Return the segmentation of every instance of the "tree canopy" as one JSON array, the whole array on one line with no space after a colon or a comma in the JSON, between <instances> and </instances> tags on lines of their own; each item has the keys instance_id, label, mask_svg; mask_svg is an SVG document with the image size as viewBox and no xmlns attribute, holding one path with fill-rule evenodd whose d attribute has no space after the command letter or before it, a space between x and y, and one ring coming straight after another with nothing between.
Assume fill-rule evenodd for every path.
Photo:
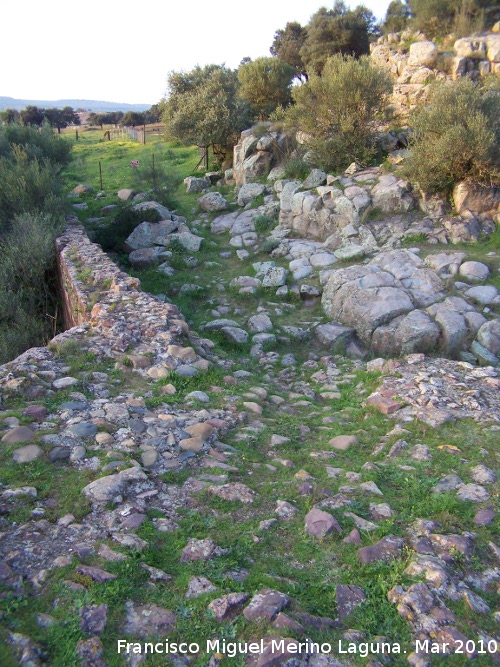
<instances>
[{"instance_id":1,"label":"tree canopy","mask_svg":"<svg viewBox=\"0 0 500 667\"><path fill-rule=\"evenodd\" d=\"M327 59L331 56L338 53L358 57L369 53L369 45L370 35L375 31L376 21L372 12L362 5L357 6L354 10L348 9L342 0L336 0L333 9L320 8L312 17L306 28L307 36L304 44L300 50L300 54L308 72L321 73Z\"/></svg>"},{"instance_id":2,"label":"tree canopy","mask_svg":"<svg viewBox=\"0 0 500 667\"><path fill-rule=\"evenodd\" d=\"M296 22L288 22L284 29L280 29L275 32L273 43L270 48L271 54L294 68L296 77L300 79L307 78L305 65L301 56L300 52L305 43L307 36L307 30Z\"/></svg>"},{"instance_id":3,"label":"tree canopy","mask_svg":"<svg viewBox=\"0 0 500 667\"><path fill-rule=\"evenodd\" d=\"M168 88L162 118L168 135L181 141L187 145L212 146L215 152L221 154L230 153L239 133L249 125L251 117L248 103L238 96L238 78L236 72L221 65L198 66L188 72L170 72L168 79Z\"/></svg>"},{"instance_id":4,"label":"tree canopy","mask_svg":"<svg viewBox=\"0 0 500 667\"><path fill-rule=\"evenodd\" d=\"M326 61L321 74L311 73L307 82L294 88L292 92L295 104L286 111L286 123L289 128L303 131L308 138L307 144L316 156L317 161L323 168L337 170L347 167L352 161L367 162L372 154L371 135L376 114L382 110L387 97L393 87L388 74L370 63L370 59L365 56L358 59L337 54Z\"/></svg>"},{"instance_id":5,"label":"tree canopy","mask_svg":"<svg viewBox=\"0 0 500 667\"><path fill-rule=\"evenodd\" d=\"M262 57L244 64L238 69L238 79L240 84L239 95L249 103L253 114L260 120L266 120L273 111L279 106L286 107L291 103L291 84L296 72L292 66L276 58L268 57Z\"/></svg>"}]
</instances>

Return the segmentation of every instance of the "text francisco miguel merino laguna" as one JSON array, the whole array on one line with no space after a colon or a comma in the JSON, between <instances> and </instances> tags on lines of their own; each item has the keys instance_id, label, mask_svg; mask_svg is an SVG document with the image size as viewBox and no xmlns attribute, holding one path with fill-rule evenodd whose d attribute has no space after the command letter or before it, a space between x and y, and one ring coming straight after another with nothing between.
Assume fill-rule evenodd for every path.
<instances>
[{"instance_id":1,"label":"text francisco miguel merino laguna","mask_svg":"<svg viewBox=\"0 0 500 667\"><path fill-rule=\"evenodd\" d=\"M206 640L204 648L206 653L215 653L231 657L244 654L312 654L316 653L333 654L356 654L363 658L373 654L396 654L407 653L398 642L350 642L339 640L332 643L319 643L306 640L301 642L276 637L266 640L262 639L252 642L227 641L226 639L216 639ZM140 642L131 642L120 639L117 643L117 652L129 654L198 654L203 650L200 644L193 642L171 642L167 639L158 643ZM454 646L446 642L438 643L427 640L416 640L412 648L417 653L427 654L452 652L457 653L477 652L483 654L495 653L499 647L496 641L486 643L481 640L477 642L469 642L455 641ZM473 648L467 644L474 644Z\"/></svg>"}]
</instances>

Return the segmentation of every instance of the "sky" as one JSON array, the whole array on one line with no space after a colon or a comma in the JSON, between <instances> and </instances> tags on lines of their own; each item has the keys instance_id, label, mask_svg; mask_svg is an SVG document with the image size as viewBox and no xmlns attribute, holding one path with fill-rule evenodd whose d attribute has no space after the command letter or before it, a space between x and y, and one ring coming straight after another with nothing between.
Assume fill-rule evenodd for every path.
<instances>
[{"instance_id":1,"label":"sky","mask_svg":"<svg viewBox=\"0 0 500 667\"><path fill-rule=\"evenodd\" d=\"M275 31L294 20L305 26L313 13L323 6L331 8L335 1L307 0L254 0L243 3L236 0L161 0L149 3L127 0L84 0L80 4L66 0L0 0L0 21L3 27L0 42L0 96L53 101L60 99L86 99L136 104L155 104L165 95L168 72L173 71L188 71L197 65L223 64L235 70L244 57L256 58L268 55ZM346 4L352 8L363 3L379 18L384 18L390 0L346 0Z\"/></svg>"}]
</instances>

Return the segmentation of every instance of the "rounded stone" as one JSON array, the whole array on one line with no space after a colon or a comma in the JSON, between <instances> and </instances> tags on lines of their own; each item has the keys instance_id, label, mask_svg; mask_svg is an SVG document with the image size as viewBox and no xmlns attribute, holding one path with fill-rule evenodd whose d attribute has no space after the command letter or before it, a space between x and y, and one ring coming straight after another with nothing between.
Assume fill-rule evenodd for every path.
<instances>
[{"instance_id":1,"label":"rounded stone","mask_svg":"<svg viewBox=\"0 0 500 667\"><path fill-rule=\"evenodd\" d=\"M44 450L40 446L36 445L27 445L17 449L13 453L13 461L16 463L28 463L42 458L44 454Z\"/></svg>"},{"instance_id":2,"label":"rounded stone","mask_svg":"<svg viewBox=\"0 0 500 667\"><path fill-rule=\"evenodd\" d=\"M482 281L487 279L489 275L490 271L488 267L481 262L475 261L468 261L463 263L460 267L459 271L460 275L475 281Z\"/></svg>"},{"instance_id":3,"label":"rounded stone","mask_svg":"<svg viewBox=\"0 0 500 667\"><path fill-rule=\"evenodd\" d=\"M94 424L89 422L82 422L73 425L68 428L69 432L78 437L85 438L91 437L96 435L98 431L98 427Z\"/></svg>"},{"instance_id":4,"label":"rounded stone","mask_svg":"<svg viewBox=\"0 0 500 667\"><path fill-rule=\"evenodd\" d=\"M158 458L158 454L157 450L153 449L146 449L141 455L141 462L144 468L148 468L153 467L157 462Z\"/></svg>"},{"instance_id":5,"label":"rounded stone","mask_svg":"<svg viewBox=\"0 0 500 667\"><path fill-rule=\"evenodd\" d=\"M22 442L26 442L32 440L34 436L34 432L26 426L17 426L6 433L2 438L2 442L9 444L13 444Z\"/></svg>"},{"instance_id":6,"label":"rounded stone","mask_svg":"<svg viewBox=\"0 0 500 667\"><path fill-rule=\"evenodd\" d=\"M78 384L79 380L76 378L68 376L68 377L59 378L52 383L52 387L57 390L62 390L67 389L74 386Z\"/></svg>"},{"instance_id":7,"label":"rounded stone","mask_svg":"<svg viewBox=\"0 0 500 667\"><path fill-rule=\"evenodd\" d=\"M195 400L202 402L207 403L210 401L210 397L204 392L200 391L194 391L186 395L185 399L186 401Z\"/></svg>"},{"instance_id":8,"label":"rounded stone","mask_svg":"<svg viewBox=\"0 0 500 667\"><path fill-rule=\"evenodd\" d=\"M345 450L349 447L357 442L357 437L353 435L341 435L333 438L329 441L329 445L339 450Z\"/></svg>"}]
</instances>

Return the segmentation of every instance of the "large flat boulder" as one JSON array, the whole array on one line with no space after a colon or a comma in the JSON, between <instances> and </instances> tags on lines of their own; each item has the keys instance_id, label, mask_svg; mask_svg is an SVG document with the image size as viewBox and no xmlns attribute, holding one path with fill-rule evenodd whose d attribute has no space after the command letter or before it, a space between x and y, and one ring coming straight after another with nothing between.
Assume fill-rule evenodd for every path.
<instances>
[{"instance_id":1,"label":"large flat boulder","mask_svg":"<svg viewBox=\"0 0 500 667\"><path fill-rule=\"evenodd\" d=\"M170 243L168 236L178 228L178 223L173 221L167 220L156 223L144 222L139 224L127 238L125 242L125 248L127 252L131 252L137 250L145 248L149 248L155 245L161 245L166 246Z\"/></svg>"}]
</instances>

